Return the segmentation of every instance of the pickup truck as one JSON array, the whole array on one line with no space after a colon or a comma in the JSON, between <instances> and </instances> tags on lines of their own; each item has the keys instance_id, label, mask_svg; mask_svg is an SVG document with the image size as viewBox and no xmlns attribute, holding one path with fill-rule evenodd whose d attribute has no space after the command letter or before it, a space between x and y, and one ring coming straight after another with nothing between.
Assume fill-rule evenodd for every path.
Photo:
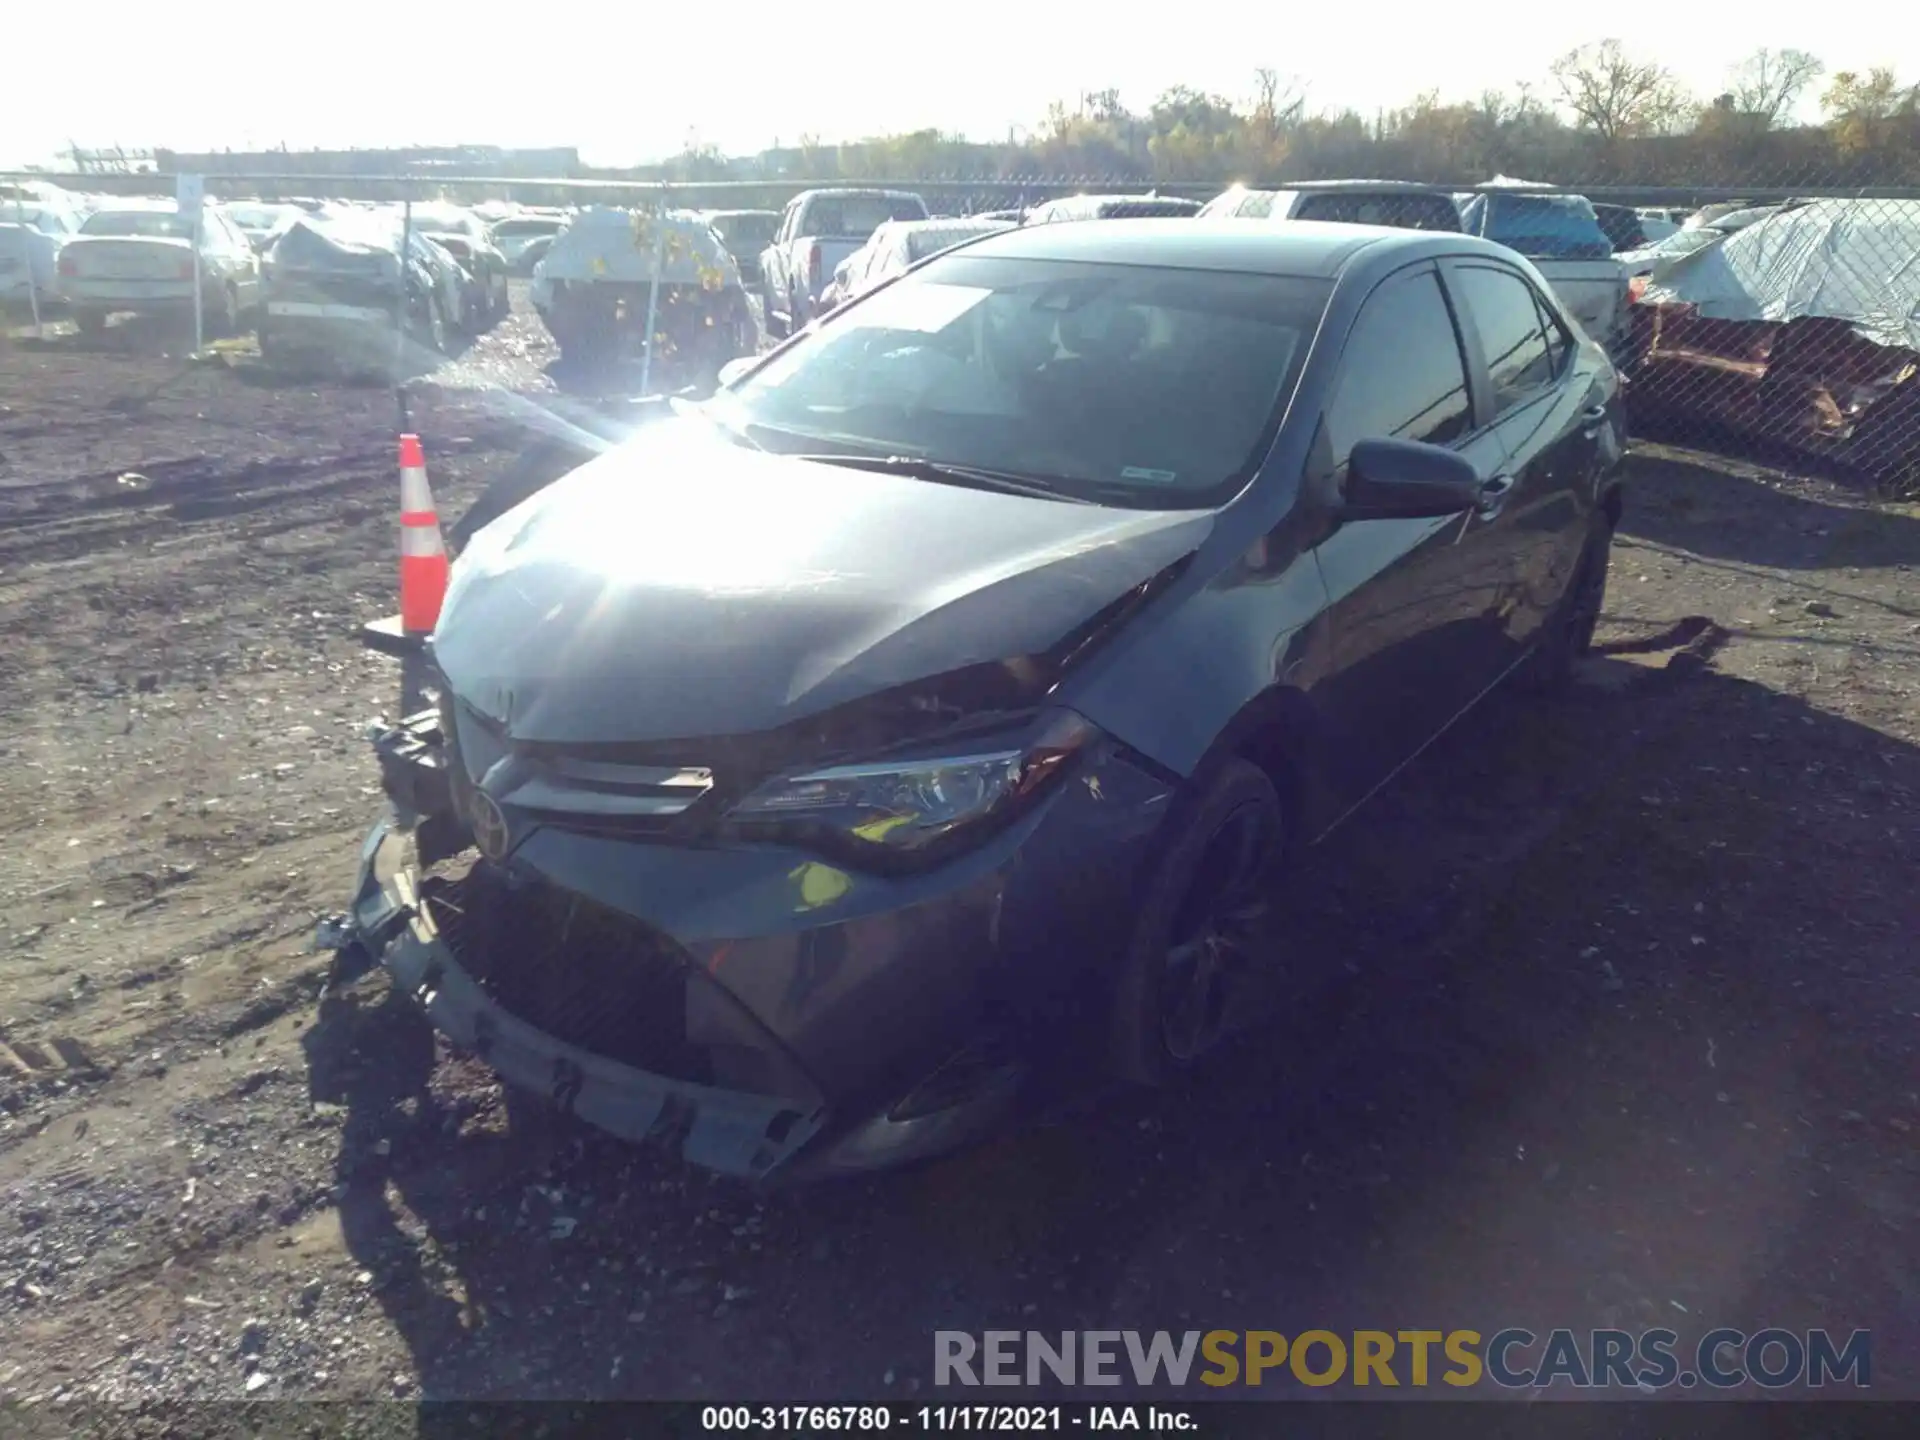
<instances>
[{"instance_id":1,"label":"pickup truck","mask_svg":"<svg viewBox=\"0 0 1920 1440\"><path fill-rule=\"evenodd\" d=\"M1515 189L1484 190L1458 197L1464 231L1496 241L1526 256L1591 336L1603 343L1618 360L1623 355L1630 327L1628 267L1613 256L1613 247L1590 201L1583 196Z\"/></svg>"},{"instance_id":2,"label":"pickup truck","mask_svg":"<svg viewBox=\"0 0 1920 1440\"><path fill-rule=\"evenodd\" d=\"M824 189L803 192L788 203L773 243L760 255L760 280L766 330L774 337L789 335L807 323L818 311L820 299L840 263L860 249L883 223L896 220L923 220L929 217L924 199L910 192L864 189Z\"/></svg>"}]
</instances>

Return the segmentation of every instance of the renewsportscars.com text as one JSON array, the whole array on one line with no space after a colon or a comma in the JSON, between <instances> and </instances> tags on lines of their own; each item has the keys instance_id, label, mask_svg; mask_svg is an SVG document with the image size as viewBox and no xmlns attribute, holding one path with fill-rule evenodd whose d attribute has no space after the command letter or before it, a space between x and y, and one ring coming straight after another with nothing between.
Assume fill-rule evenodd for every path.
<instances>
[{"instance_id":1,"label":"renewsportscars.com text","mask_svg":"<svg viewBox=\"0 0 1920 1440\"><path fill-rule=\"evenodd\" d=\"M1555 1329L1544 1334L1510 1327L1486 1335L1474 1330L1306 1330L1290 1336L1276 1331L935 1332L936 1386L1024 1385L1257 1387L1267 1384L1382 1386L1626 1388L1647 1392L1672 1387L1730 1389L1750 1384L1772 1389L1794 1386L1867 1388L1871 1382L1871 1332L1855 1329L1841 1338L1827 1331L1713 1329L1686 1347L1674 1330Z\"/></svg>"}]
</instances>

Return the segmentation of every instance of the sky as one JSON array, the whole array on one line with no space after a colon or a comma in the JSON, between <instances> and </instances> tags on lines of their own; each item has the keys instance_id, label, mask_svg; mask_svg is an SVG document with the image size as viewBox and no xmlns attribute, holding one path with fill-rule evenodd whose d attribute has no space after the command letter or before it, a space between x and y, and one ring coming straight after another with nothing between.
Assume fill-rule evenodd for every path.
<instances>
[{"instance_id":1,"label":"sky","mask_svg":"<svg viewBox=\"0 0 1920 1440\"><path fill-rule=\"evenodd\" d=\"M1396 107L1427 88L1455 100L1534 79L1545 96L1548 64L1568 48L1612 34L1639 56L1658 59L1703 96L1724 89L1728 68L1756 47L1809 49L1834 71L1892 65L1920 81L1920 5L1885 5L1836 27L1823 7L1796 0L1749 0L1736 9L1696 4L1618 9L1487 0L1473 6L1264 7L1233 0L1196 0L1153 8L1002 0L847 12L798 0L728 0L703 16L697 5L443 5L341 0L311 6L226 8L219 24L187 7L107 0L87 12L114 42L86 46L84 62L10 66L0 97L0 164L46 163L68 143L187 149L450 144L575 145L592 164L630 164L676 152L692 138L740 154L810 134L828 142L929 127L991 141L1042 121L1049 101L1112 86L1136 109L1175 83L1244 99L1261 65L1300 79L1312 109ZM5 46L19 56L71 55L73 17L60 6L28 5L7 16Z\"/></svg>"}]
</instances>

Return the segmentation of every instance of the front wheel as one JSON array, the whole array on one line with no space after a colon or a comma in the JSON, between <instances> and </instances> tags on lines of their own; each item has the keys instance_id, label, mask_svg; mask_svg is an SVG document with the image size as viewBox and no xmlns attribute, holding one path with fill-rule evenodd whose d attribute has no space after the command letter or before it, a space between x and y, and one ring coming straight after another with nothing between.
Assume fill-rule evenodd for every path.
<instances>
[{"instance_id":1,"label":"front wheel","mask_svg":"<svg viewBox=\"0 0 1920 1440\"><path fill-rule=\"evenodd\" d=\"M1114 993L1110 1045L1113 1068L1125 1081L1161 1085L1192 1067L1230 1031L1238 978L1261 957L1268 906L1286 854L1287 819L1272 780L1260 768L1243 759L1228 757L1205 764L1193 777L1170 819L1154 865L1140 888L1142 897Z\"/></svg>"}]
</instances>

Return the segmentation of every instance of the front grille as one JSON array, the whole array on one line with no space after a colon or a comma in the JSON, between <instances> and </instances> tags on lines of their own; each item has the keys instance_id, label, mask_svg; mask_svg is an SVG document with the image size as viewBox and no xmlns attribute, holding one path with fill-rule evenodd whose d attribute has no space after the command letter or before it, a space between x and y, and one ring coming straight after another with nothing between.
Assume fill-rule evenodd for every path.
<instances>
[{"instance_id":1,"label":"front grille","mask_svg":"<svg viewBox=\"0 0 1920 1440\"><path fill-rule=\"evenodd\" d=\"M421 889L433 923L463 969L502 1009L555 1039L620 1063L697 1084L713 1082L707 1052L687 1044L686 1021L690 957L663 931L541 880L510 879L498 867L479 859L465 873L430 876Z\"/></svg>"}]
</instances>

